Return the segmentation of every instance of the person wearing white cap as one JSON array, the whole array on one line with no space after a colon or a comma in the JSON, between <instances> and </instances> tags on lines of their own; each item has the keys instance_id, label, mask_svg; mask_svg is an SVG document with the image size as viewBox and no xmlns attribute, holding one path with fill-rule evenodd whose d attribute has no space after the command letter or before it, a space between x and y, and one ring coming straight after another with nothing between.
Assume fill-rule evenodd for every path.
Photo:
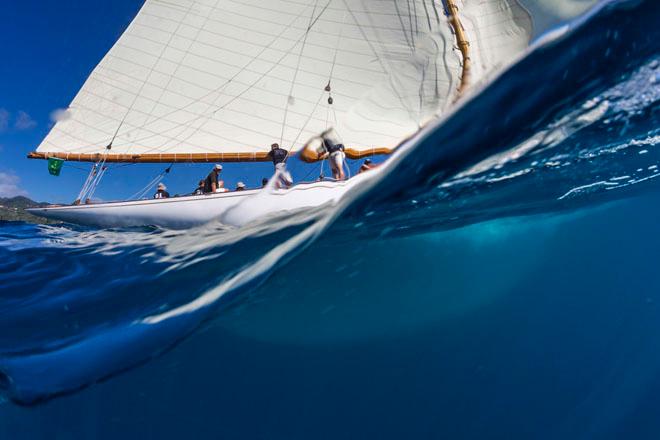
<instances>
[{"instance_id":1,"label":"person wearing white cap","mask_svg":"<svg viewBox=\"0 0 660 440\"><path fill-rule=\"evenodd\" d=\"M157 191L154 195L154 199L158 199L169 198L170 194L166 191L166 187L163 183L159 183L157 187Z\"/></svg>"},{"instance_id":2,"label":"person wearing white cap","mask_svg":"<svg viewBox=\"0 0 660 440\"><path fill-rule=\"evenodd\" d=\"M241 181L240 180L237 184L235 191L244 191L246 189L245 184Z\"/></svg>"},{"instance_id":3,"label":"person wearing white cap","mask_svg":"<svg viewBox=\"0 0 660 440\"><path fill-rule=\"evenodd\" d=\"M223 192L218 190L224 187L224 182L219 179L219 176L223 168L221 164L216 164L213 169L206 178L204 182L204 193L208 193Z\"/></svg>"}]
</instances>

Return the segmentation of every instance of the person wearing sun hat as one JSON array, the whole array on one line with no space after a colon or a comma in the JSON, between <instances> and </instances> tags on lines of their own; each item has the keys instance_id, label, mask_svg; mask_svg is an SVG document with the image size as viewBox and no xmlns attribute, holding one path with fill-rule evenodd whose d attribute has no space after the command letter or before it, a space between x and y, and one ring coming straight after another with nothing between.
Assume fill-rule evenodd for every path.
<instances>
[{"instance_id":1,"label":"person wearing sun hat","mask_svg":"<svg viewBox=\"0 0 660 440\"><path fill-rule=\"evenodd\" d=\"M244 191L246 188L245 184L241 181L240 180L237 184L235 191Z\"/></svg>"},{"instance_id":2,"label":"person wearing sun hat","mask_svg":"<svg viewBox=\"0 0 660 440\"><path fill-rule=\"evenodd\" d=\"M371 161L373 160L366 158L363 163L359 169L358 174L361 173L368 171L378 166Z\"/></svg>"},{"instance_id":3,"label":"person wearing sun hat","mask_svg":"<svg viewBox=\"0 0 660 440\"><path fill-rule=\"evenodd\" d=\"M154 199L158 199L169 198L170 194L166 191L166 187L163 183L159 183L157 187L157 191L154 195Z\"/></svg>"}]
</instances>

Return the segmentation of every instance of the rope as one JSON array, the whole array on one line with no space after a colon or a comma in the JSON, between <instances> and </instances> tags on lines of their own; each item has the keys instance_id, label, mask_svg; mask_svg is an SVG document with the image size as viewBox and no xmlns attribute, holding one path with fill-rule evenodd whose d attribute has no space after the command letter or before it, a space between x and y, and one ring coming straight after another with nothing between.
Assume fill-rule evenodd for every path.
<instances>
[{"instance_id":1,"label":"rope","mask_svg":"<svg viewBox=\"0 0 660 440\"><path fill-rule=\"evenodd\" d=\"M325 93L325 89L321 94L308 118L303 125L295 139L292 143L288 151L287 159L287 161L290 156L291 151L302 134L304 132L305 128L313 116Z\"/></svg>"},{"instance_id":2,"label":"rope","mask_svg":"<svg viewBox=\"0 0 660 440\"><path fill-rule=\"evenodd\" d=\"M299 70L305 45L313 22L315 12L318 5L318 0L316 0L310 18L308 26L305 32L298 56L296 67L293 75L289 92L285 107L281 133L280 144L283 145L284 135L290 102L293 97L293 91Z\"/></svg>"},{"instance_id":3,"label":"rope","mask_svg":"<svg viewBox=\"0 0 660 440\"><path fill-rule=\"evenodd\" d=\"M64 166L68 168L72 168L77 170L82 171L87 173L87 168L81 167L76 166L65 162Z\"/></svg>"},{"instance_id":4,"label":"rope","mask_svg":"<svg viewBox=\"0 0 660 440\"><path fill-rule=\"evenodd\" d=\"M93 164L91 169L86 180L83 185L76 200L78 202L80 202L83 198L87 192L91 183L92 180L96 173L98 162L94 164Z\"/></svg>"},{"instance_id":5,"label":"rope","mask_svg":"<svg viewBox=\"0 0 660 440\"><path fill-rule=\"evenodd\" d=\"M128 199L130 200L139 199L143 198L150 189L160 180L167 174L169 174L174 164L172 163L169 167L162 171L159 175L154 178L144 187Z\"/></svg>"},{"instance_id":6,"label":"rope","mask_svg":"<svg viewBox=\"0 0 660 440\"><path fill-rule=\"evenodd\" d=\"M333 60L330 71L328 84L330 84L330 82L333 76L334 70L336 63L339 46L343 33L345 25L347 11L345 10L343 15L342 22L335 47L334 56L333 55Z\"/></svg>"},{"instance_id":7,"label":"rope","mask_svg":"<svg viewBox=\"0 0 660 440\"><path fill-rule=\"evenodd\" d=\"M343 33L346 17L346 11L344 11L342 22L335 47L333 58L327 84L324 90L328 93L326 119L326 129L330 128L328 127L329 119L330 109L333 103L332 90L332 86L331 84L335 67L340 43Z\"/></svg>"},{"instance_id":8,"label":"rope","mask_svg":"<svg viewBox=\"0 0 660 440\"><path fill-rule=\"evenodd\" d=\"M301 181L303 182L307 181L306 180L309 176L315 169L315 166L308 171L308 172L302 179ZM323 162L325 161L320 161L321 163L321 168L319 173L319 177L322 176L323 170Z\"/></svg>"},{"instance_id":9,"label":"rope","mask_svg":"<svg viewBox=\"0 0 660 440\"><path fill-rule=\"evenodd\" d=\"M86 197L86 199L91 199L93 196L101 180L107 169L107 167L103 166L102 166L100 171L97 175L97 177L94 183L90 189L90 191Z\"/></svg>"},{"instance_id":10,"label":"rope","mask_svg":"<svg viewBox=\"0 0 660 440\"><path fill-rule=\"evenodd\" d=\"M109 147L108 147L102 158L98 162L93 165L87 178L81 189L77 198L75 202L79 202L84 199L88 199L92 196L100 182L101 179L107 168L105 165L107 157L107 151L109 151Z\"/></svg>"}]
</instances>

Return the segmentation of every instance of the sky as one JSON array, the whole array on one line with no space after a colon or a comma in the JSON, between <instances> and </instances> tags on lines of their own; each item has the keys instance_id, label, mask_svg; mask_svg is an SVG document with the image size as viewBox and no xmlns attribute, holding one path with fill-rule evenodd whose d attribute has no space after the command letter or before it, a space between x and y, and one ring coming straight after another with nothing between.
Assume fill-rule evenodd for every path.
<instances>
[{"instance_id":1,"label":"sky","mask_svg":"<svg viewBox=\"0 0 660 440\"><path fill-rule=\"evenodd\" d=\"M0 197L23 195L42 201L70 201L74 199L86 176L86 171L66 166L60 178L48 175L45 160L26 160L27 153L34 150L52 127L51 113L57 109L67 107L88 75L134 17L141 5L141 0L114 0L110 1L88 0L22 0L3 3L0 18L0 34L2 61L0 65ZM88 168L83 164L75 164L81 168Z\"/></svg>"},{"instance_id":2,"label":"sky","mask_svg":"<svg viewBox=\"0 0 660 440\"><path fill-rule=\"evenodd\" d=\"M59 109L66 108L96 65L119 37L141 7L143 0L31 0L13 1L5 0L0 15L0 125L0 197L25 195L35 200L64 203L74 200L88 173L90 164L67 162L60 177L48 175L46 161L26 159L27 153L35 150L52 126L52 113ZM99 200L115 200L129 198L162 171L168 165L156 164L127 165L121 164L111 167L95 195ZM532 13L543 11L542 30L585 9L596 0L521 0ZM198 180L204 177L211 168L211 164L183 164L175 166L165 180L172 194L193 192ZM240 179L250 187L259 186L262 178L272 175L272 165L265 163L248 163L244 164L225 164L224 177L227 187L233 188ZM312 166L293 161L289 165L296 180L314 179L320 171L318 165ZM355 162L351 166L355 168L360 165Z\"/></svg>"}]
</instances>

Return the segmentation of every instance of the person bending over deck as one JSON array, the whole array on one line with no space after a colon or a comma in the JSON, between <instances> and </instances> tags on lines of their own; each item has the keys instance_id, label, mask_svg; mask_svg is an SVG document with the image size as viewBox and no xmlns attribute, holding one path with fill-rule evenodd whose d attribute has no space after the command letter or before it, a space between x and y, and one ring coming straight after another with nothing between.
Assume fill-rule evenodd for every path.
<instances>
[{"instance_id":1,"label":"person bending over deck","mask_svg":"<svg viewBox=\"0 0 660 440\"><path fill-rule=\"evenodd\" d=\"M325 150L327 151L329 164L333 174L333 178L337 180L345 180L344 165L345 158L344 145L333 135L333 129L329 130L326 130L321 136Z\"/></svg>"},{"instance_id":2,"label":"person bending over deck","mask_svg":"<svg viewBox=\"0 0 660 440\"><path fill-rule=\"evenodd\" d=\"M154 199L158 199L169 198L170 194L166 191L166 187L163 183L159 183L157 188L157 192L154 195Z\"/></svg>"},{"instance_id":3,"label":"person bending over deck","mask_svg":"<svg viewBox=\"0 0 660 440\"><path fill-rule=\"evenodd\" d=\"M286 161L288 157L288 152L284 149L280 147L276 142L271 145L271 151L267 154L273 162L275 168L275 172L279 174L279 178L277 183L277 187L283 186L288 187L293 184L293 180L291 175L286 169Z\"/></svg>"},{"instance_id":4,"label":"person bending over deck","mask_svg":"<svg viewBox=\"0 0 660 440\"><path fill-rule=\"evenodd\" d=\"M204 193L205 180L200 180L198 183L198 187L193 191L192 195L203 195Z\"/></svg>"},{"instance_id":5,"label":"person bending over deck","mask_svg":"<svg viewBox=\"0 0 660 440\"><path fill-rule=\"evenodd\" d=\"M219 192L225 192L223 191L217 191L224 187L224 182L219 179L220 174L223 168L221 164L216 164L213 169L206 178L204 182L204 186L203 191L205 194Z\"/></svg>"}]
</instances>

